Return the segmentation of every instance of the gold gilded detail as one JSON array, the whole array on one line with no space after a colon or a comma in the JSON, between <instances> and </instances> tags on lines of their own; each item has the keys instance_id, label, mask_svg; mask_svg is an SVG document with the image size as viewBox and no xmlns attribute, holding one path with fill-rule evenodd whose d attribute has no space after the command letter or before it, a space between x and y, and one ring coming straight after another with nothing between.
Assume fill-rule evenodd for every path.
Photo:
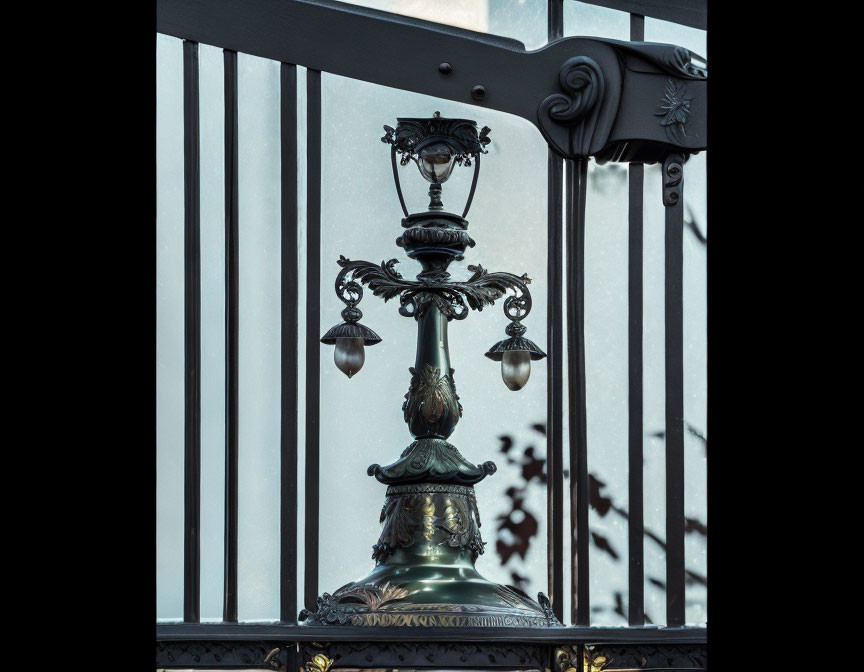
<instances>
[{"instance_id":1,"label":"gold gilded detail","mask_svg":"<svg viewBox=\"0 0 864 672\"><path fill-rule=\"evenodd\" d=\"M589 645L583 649L583 672L602 672L609 661L607 659L604 655L590 653L594 647ZM628 672L623 670L622 670L619 672Z\"/></svg>"},{"instance_id":2,"label":"gold gilded detail","mask_svg":"<svg viewBox=\"0 0 864 672\"><path fill-rule=\"evenodd\" d=\"M427 627L434 626L457 627L489 627L510 626L533 627L545 625L545 620L541 617L456 613L449 613L426 614L420 613L397 613L382 611L370 613L356 614L352 616L351 623L356 626L404 626Z\"/></svg>"},{"instance_id":3,"label":"gold gilded detail","mask_svg":"<svg viewBox=\"0 0 864 672\"><path fill-rule=\"evenodd\" d=\"M556 666L559 672L579 672L576 666L578 663L578 654L572 647L566 646L557 649L555 658Z\"/></svg>"},{"instance_id":4,"label":"gold gilded detail","mask_svg":"<svg viewBox=\"0 0 864 672\"><path fill-rule=\"evenodd\" d=\"M281 650L278 646L269 652L264 661L264 665L270 665L271 661L278 655Z\"/></svg>"},{"instance_id":5,"label":"gold gilded detail","mask_svg":"<svg viewBox=\"0 0 864 672\"><path fill-rule=\"evenodd\" d=\"M455 507L453 501L449 496L444 499L445 508L444 517L444 525L447 530L454 533L461 533L465 531L465 525L456 506Z\"/></svg>"},{"instance_id":6,"label":"gold gilded detail","mask_svg":"<svg viewBox=\"0 0 864 672\"><path fill-rule=\"evenodd\" d=\"M601 672L605 666L607 661L606 657L601 655L596 657L592 659L590 668L591 672Z\"/></svg>"},{"instance_id":7,"label":"gold gilded detail","mask_svg":"<svg viewBox=\"0 0 864 672\"><path fill-rule=\"evenodd\" d=\"M307 662L305 668L306 672L328 672L334 663L335 661L322 654L316 654L312 661Z\"/></svg>"},{"instance_id":8,"label":"gold gilded detail","mask_svg":"<svg viewBox=\"0 0 864 672\"><path fill-rule=\"evenodd\" d=\"M376 586L371 584L342 592L338 592L334 597L339 598L340 604L344 604L348 600L353 599L363 603L370 611L376 611L384 605L404 598L419 591L417 590L410 592L406 589L400 586L392 585L387 581L380 586Z\"/></svg>"},{"instance_id":9,"label":"gold gilded detail","mask_svg":"<svg viewBox=\"0 0 864 672\"><path fill-rule=\"evenodd\" d=\"M436 518L434 501L432 495L426 495L423 510L423 524L424 528L423 537L430 542L435 533L435 518Z\"/></svg>"}]
</instances>

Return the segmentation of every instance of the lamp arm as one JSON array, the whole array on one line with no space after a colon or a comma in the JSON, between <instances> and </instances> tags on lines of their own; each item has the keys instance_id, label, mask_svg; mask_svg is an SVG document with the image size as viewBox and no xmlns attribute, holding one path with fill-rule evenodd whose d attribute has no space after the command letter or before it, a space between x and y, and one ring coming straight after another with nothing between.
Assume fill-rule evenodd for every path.
<instances>
[{"instance_id":1,"label":"lamp arm","mask_svg":"<svg viewBox=\"0 0 864 672\"><path fill-rule=\"evenodd\" d=\"M405 279L394 269L399 260L392 259L379 265L366 261L352 261L341 255L338 263L342 268L336 279L335 286L336 295L352 310L363 297L362 284L372 290L373 295L383 297L385 302L398 296L400 300L399 314L409 317L421 317L429 306L437 307L448 319L464 319L470 310L482 310L484 306L492 305L510 290L515 293L507 297L503 306L505 315L512 321L520 321L528 315L532 307L531 295L527 285L532 281L527 275L517 276L511 273L499 272L490 273L480 265L467 267L474 274L465 282L414 281Z\"/></svg>"}]
</instances>

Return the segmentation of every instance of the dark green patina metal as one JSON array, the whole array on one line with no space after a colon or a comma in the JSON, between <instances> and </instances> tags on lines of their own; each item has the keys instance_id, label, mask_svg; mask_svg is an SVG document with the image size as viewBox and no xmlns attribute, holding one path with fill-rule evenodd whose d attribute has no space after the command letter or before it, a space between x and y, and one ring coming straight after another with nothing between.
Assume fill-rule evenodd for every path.
<instances>
[{"instance_id":1,"label":"dark green patina metal","mask_svg":"<svg viewBox=\"0 0 864 672\"><path fill-rule=\"evenodd\" d=\"M481 309L512 290L516 293L505 301L505 312L520 336L525 330L519 321L530 311L529 278L505 273L488 274L480 267L469 267L475 274L465 283L449 282L448 265L474 243L466 233L467 220L432 206L427 212L409 215L402 221L407 232L396 242L424 266L416 281L405 280L395 269L396 259L379 265L341 258L335 291L348 306L342 315L348 321L359 319L363 284L386 299L400 296L400 313L417 321L417 351L410 384L403 406L404 419L414 440L396 461L386 466L371 464L367 473L389 486L380 518L382 533L372 552L377 567L365 577L319 597L316 611L302 610L300 620L307 623L394 626L559 626L547 598L541 593L536 602L519 589L486 580L474 565L484 548L474 485L497 470L491 460L479 465L469 462L448 440L462 415L449 354L448 321L465 319L469 308ZM429 120L405 119L385 136L408 163L434 133L436 142L452 130L446 146L467 163L485 150L487 128L479 138L474 121L442 119L437 115ZM321 341L327 343L336 341L334 327ZM546 357L532 342L533 358ZM434 183L436 197L442 185Z\"/></svg>"},{"instance_id":2,"label":"dark green patina metal","mask_svg":"<svg viewBox=\"0 0 864 672\"><path fill-rule=\"evenodd\" d=\"M543 626L558 625L545 598L539 604L520 590L488 581L475 569L475 561L483 551L484 543L480 534L480 522L473 486L423 483L389 487L381 519L384 525L381 537L372 552L378 566L365 577L342 587L332 595L323 595L311 620L324 623L383 626Z\"/></svg>"}]
</instances>

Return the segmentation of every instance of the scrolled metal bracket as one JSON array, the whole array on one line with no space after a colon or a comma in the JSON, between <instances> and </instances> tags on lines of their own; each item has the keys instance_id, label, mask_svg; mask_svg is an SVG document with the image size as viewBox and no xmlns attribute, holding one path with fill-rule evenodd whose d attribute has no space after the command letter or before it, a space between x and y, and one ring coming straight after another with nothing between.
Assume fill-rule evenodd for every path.
<instances>
[{"instance_id":1,"label":"scrolled metal bracket","mask_svg":"<svg viewBox=\"0 0 864 672\"><path fill-rule=\"evenodd\" d=\"M555 93L543 100L538 109L538 125L545 139L560 155L573 159L588 156L605 90L604 76L600 67L596 61L586 56L579 56L568 59L559 69L559 81L564 93Z\"/></svg>"},{"instance_id":2,"label":"scrolled metal bracket","mask_svg":"<svg viewBox=\"0 0 864 672\"><path fill-rule=\"evenodd\" d=\"M671 207L677 205L681 202L681 193L683 185L683 166L686 160L684 154L674 153L667 156L663 163L663 170L662 174L663 184L663 202L666 207Z\"/></svg>"},{"instance_id":3,"label":"scrolled metal bracket","mask_svg":"<svg viewBox=\"0 0 864 672\"><path fill-rule=\"evenodd\" d=\"M383 297L385 302L398 296L400 303L399 314L408 317L420 317L429 306L436 306L449 320L466 318L469 310L481 310L503 296L510 290L515 293L505 300L504 310L509 319L518 322L525 318L531 309L532 303L527 284L531 282L527 275L519 276L504 272L490 273L480 265L469 265L468 270L474 274L465 282L451 282L445 279L427 278L415 281L405 279L394 269L399 260L392 259L379 265L366 261L352 261L341 255L338 263L343 268L336 280L336 294L347 306L343 314L344 319L357 321L362 315L356 306L362 298L362 284L372 290L373 295Z\"/></svg>"},{"instance_id":4,"label":"scrolled metal bracket","mask_svg":"<svg viewBox=\"0 0 864 672\"><path fill-rule=\"evenodd\" d=\"M361 284L347 278L352 269L344 267L351 262L341 256L338 263L344 268L337 276L335 283L335 292L339 298L346 306L341 313L343 322L333 327L321 338L321 342L327 344L335 344L339 338L363 338L363 345L370 346L378 343L382 340L373 330L358 322L364 316L357 306L363 298L363 289Z\"/></svg>"}]
</instances>

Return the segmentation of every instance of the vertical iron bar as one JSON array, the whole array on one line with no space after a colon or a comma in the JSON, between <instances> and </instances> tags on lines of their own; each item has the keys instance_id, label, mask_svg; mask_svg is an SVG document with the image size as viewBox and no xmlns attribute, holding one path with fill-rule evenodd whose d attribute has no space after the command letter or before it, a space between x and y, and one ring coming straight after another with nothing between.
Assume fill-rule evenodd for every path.
<instances>
[{"instance_id":1,"label":"vertical iron bar","mask_svg":"<svg viewBox=\"0 0 864 672\"><path fill-rule=\"evenodd\" d=\"M556 617L563 622L563 460L562 454L563 400L563 350L561 316L560 312L563 306L562 288L563 270L563 188L564 160L549 147L548 152L548 235L547 282L548 286L547 315L547 508L547 568L549 597ZM563 0L547 0L547 37L550 42L563 36Z\"/></svg>"},{"instance_id":2,"label":"vertical iron bar","mask_svg":"<svg viewBox=\"0 0 864 672\"><path fill-rule=\"evenodd\" d=\"M201 352L200 299L200 150L198 43L183 41L184 99L184 282L185 295L184 338L185 385L184 561L184 622L196 622L200 621L200 548L201 408L200 371Z\"/></svg>"},{"instance_id":3,"label":"vertical iron bar","mask_svg":"<svg viewBox=\"0 0 864 672\"><path fill-rule=\"evenodd\" d=\"M643 163L630 163L629 168L629 228L628 303L629 323L628 344L629 394L628 398L629 490L628 546L629 550L629 598L628 625L644 626L644 551L643 440L644 429L643 420L643 201L644 167Z\"/></svg>"},{"instance_id":4,"label":"vertical iron bar","mask_svg":"<svg viewBox=\"0 0 864 672\"><path fill-rule=\"evenodd\" d=\"M643 235L644 163L630 163L629 170L628 311L629 315L628 351L629 387L628 405L629 481L628 506L629 597L628 624L632 626L644 626L644 506L643 483L643 438L644 430L643 407ZM630 14L630 41L644 41L644 15Z\"/></svg>"},{"instance_id":5,"label":"vertical iron bar","mask_svg":"<svg viewBox=\"0 0 864 672\"><path fill-rule=\"evenodd\" d=\"M228 622L237 622L238 548L238 469L239 443L238 406L239 280L238 130L237 66L237 51L223 50L224 67L225 159L225 345L226 406L225 410L226 426L225 449L225 524L223 621Z\"/></svg>"},{"instance_id":6,"label":"vertical iron bar","mask_svg":"<svg viewBox=\"0 0 864 672\"><path fill-rule=\"evenodd\" d=\"M307 263L306 294L306 394L305 537L304 604L307 609L315 610L318 593L319 480L319 473L320 341L320 207L321 183L321 71L307 69Z\"/></svg>"},{"instance_id":7,"label":"vertical iron bar","mask_svg":"<svg viewBox=\"0 0 864 672\"><path fill-rule=\"evenodd\" d=\"M287 658L285 668L286 672L292 672L301 669L302 664L299 656L298 645L296 642L292 642L287 645L288 649L287 654ZM296 76L295 78L295 85L296 83ZM292 65L291 67L297 68Z\"/></svg>"},{"instance_id":8,"label":"vertical iron bar","mask_svg":"<svg viewBox=\"0 0 864 672\"><path fill-rule=\"evenodd\" d=\"M297 460L298 398L298 293L299 282L297 257L298 237L297 150L297 78L296 65L281 63L281 116L280 120L281 140L281 454L280 462L281 480L280 621L295 622L297 615Z\"/></svg>"},{"instance_id":9,"label":"vertical iron bar","mask_svg":"<svg viewBox=\"0 0 864 672\"><path fill-rule=\"evenodd\" d=\"M567 235L566 258L567 280L566 311L568 356L572 364L568 370L569 446L571 477L571 538L576 550L572 554L571 577L571 618L574 625L590 625L589 570L589 484L587 454L587 424L584 326L584 263L585 213L588 158L567 161L566 225Z\"/></svg>"},{"instance_id":10,"label":"vertical iron bar","mask_svg":"<svg viewBox=\"0 0 864 672\"><path fill-rule=\"evenodd\" d=\"M630 41L644 41L644 25L645 19L644 15L636 14L630 14Z\"/></svg>"},{"instance_id":11,"label":"vertical iron bar","mask_svg":"<svg viewBox=\"0 0 864 672\"><path fill-rule=\"evenodd\" d=\"M563 0L547 0L547 35L549 43L563 36Z\"/></svg>"},{"instance_id":12,"label":"vertical iron bar","mask_svg":"<svg viewBox=\"0 0 864 672\"><path fill-rule=\"evenodd\" d=\"M664 160L663 172L665 215L665 318L666 474L666 535L667 549L666 566L667 624L671 626L683 625L685 620L684 591L685 587L684 544L684 443L683 394L683 172L684 156L673 153Z\"/></svg>"},{"instance_id":13,"label":"vertical iron bar","mask_svg":"<svg viewBox=\"0 0 864 672\"><path fill-rule=\"evenodd\" d=\"M563 622L563 509L562 420L563 357L561 320L563 263L562 254L563 223L562 217L563 159L549 148L548 161L548 248L547 271L548 296L547 307L547 368L548 374L547 393L547 563L549 594L555 615Z\"/></svg>"}]
</instances>

